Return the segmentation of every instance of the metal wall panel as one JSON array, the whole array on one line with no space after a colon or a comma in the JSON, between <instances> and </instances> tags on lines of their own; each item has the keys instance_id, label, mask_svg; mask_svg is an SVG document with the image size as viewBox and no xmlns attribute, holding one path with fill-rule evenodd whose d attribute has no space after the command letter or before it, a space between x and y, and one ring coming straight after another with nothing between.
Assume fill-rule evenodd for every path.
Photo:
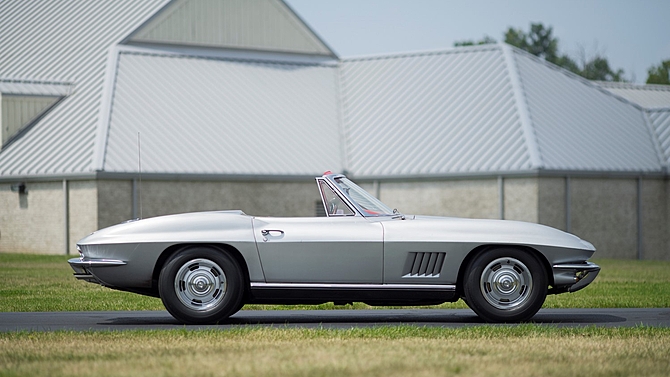
<instances>
[{"instance_id":1,"label":"metal wall panel","mask_svg":"<svg viewBox=\"0 0 670 377\"><path fill-rule=\"evenodd\" d=\"M142 42L262 50L328 55L335 55L302 21L286 4L279 0L179 0L174 2L135 34L131 39L132 42Z\"/></svg>"},{"instance_id":2,"label":"metal wall panel","mask_svg":"<svg viewBox=\"0 0 670 377\"><path fill-rule=\"evenodd\" d=\"M651 111L647 112L650 121L659 141L660 147L665 159L664 163L668 166L670 166L670 108L661 110Z\"/></svg>"},{"instance_id":3,"label":"metal wall panel","mask_svg":"<svg viewBox=\"0 0 670 377\"><path fill-rule=\"evenodd\" d=\"M348 170L358 177L420 176L521 171L529 170L531 165L508 71L499 45L434 52L386 56L343 60L341 68L341 83L348 166Z\"/></svg>"},{"instance_id":4,"label":"metal wall panel","mask_svg":"<svg viewBox=\"0 0 670 377\"><path fill-rule=\"evenodd\" d=\"M73 83L74 91L24 135L0 152L0 176L18 176L90 172L102 89L105 74L107 54L111 45L131 32L165 4L165 0L126 1L72 1L17 0L0 2L0 76L5 80L59 82Z\"/></svg>"},{"instance_id":5,"label":"metal wall panel","mask_svg":"<svg viewBox=\"0 0 670 377\"><path fill-rule=\"evenodd\" d=\"M536 135L543 168L548 170L625 172L636 171L660 171L660 162L656 154L652 136L646 125L643 112L638 108L609 94L597 86L566 71L536 58L522 51L514 49L514 58L517 63L521 82L527 101L528 109Z\"/></svg>"},{"instance_id":6,"label":"metal wall panel","mask_svg":"<svg viewBox=\"0 0 670 377\"><path fill-rule=\"evenodd\" d=\"M2 95L1 106L2 106L0 124L1 145L3 146L8 139L13 136L22 128L54 104L60 97L16 95Z\"/></svg>"},{"instance_id":7,"label":"metal wall panel","mask_svg":"<svg viewBox=\"0 0 670 377\"><path fill-rule=\"evenodd\" d=\"M143 54L121 52L113 98L104 170L108 172L136 172L138 168L138 131L141 135L142 172L153 173L261 175L315 175L329 169L342 170L336 84L337 67L333 66L221 60L171 55Z\"/></svg>"}]
</instances>

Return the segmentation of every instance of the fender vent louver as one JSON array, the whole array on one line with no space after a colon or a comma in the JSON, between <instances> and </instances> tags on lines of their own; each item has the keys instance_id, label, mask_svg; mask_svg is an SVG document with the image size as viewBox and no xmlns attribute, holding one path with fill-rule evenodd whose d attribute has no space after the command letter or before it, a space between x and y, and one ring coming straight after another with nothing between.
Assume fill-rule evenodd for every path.
<instances>
[{"instance_id":1,"label":"fender vent louver","mask_svg":"<svg viewBox=\"0 0 670 377\"><path fill-rule=\"evenodd\" d=\"M410 252L408 255L403 272L403 277L430 277L435 278L439 277L446 256L446 252Z\"/></svg>"}]
</instances>

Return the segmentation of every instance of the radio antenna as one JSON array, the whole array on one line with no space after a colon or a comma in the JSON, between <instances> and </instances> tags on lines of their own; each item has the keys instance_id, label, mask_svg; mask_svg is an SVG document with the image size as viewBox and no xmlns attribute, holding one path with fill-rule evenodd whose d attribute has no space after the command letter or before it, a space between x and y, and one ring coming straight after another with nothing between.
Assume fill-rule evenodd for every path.
<instances>
[{"instance_id":1,"label":"radio antenna","mask_svg":"<svg viewBox=\"0 0 670 377\"><path fill-rule=\"evenodd\" d=\"M142 178L141 157L141 140L140 133L138 130L138 163L139 185L138 191L139 201L139 206L140 214L139 218L141 219L143 218L142 209Z\"/></svg>"}]
</instances>

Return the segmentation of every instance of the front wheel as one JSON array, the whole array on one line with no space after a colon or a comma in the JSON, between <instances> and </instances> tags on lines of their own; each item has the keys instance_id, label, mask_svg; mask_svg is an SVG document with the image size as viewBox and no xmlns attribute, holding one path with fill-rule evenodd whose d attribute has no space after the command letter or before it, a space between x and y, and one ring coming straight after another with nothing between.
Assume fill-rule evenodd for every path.
<instances>
[{"instance_id":1,"label":"front wheel","mask_svg":"<svg viewBox=\"0 0 670 377\"><path fill-rule=\"evenodd\" d=\"M542 264L535 255L519 249L509 248L500 248L485 251L476 256L468 266L464 276L464 290L465 300L468 305L479 317L488 322L517 322L527 320L536 314L543 304L546 297L548 286L548 279Z\"/></svg>"},{"instance_id":2,"label":"front wheel","mask_svg":"<svg viewBox=\"0 0 670 377\"><path fill-rule=\"evenodd\" d=\"M217 323L235 313L240 307L243 289L243 280L239 265L232 257L221 251L206 247L193 247L178 253L171 258L162 269L159 278L159 293L164 305L173 317L187 324L202 324Z\"/></svg>"}]
</instances>

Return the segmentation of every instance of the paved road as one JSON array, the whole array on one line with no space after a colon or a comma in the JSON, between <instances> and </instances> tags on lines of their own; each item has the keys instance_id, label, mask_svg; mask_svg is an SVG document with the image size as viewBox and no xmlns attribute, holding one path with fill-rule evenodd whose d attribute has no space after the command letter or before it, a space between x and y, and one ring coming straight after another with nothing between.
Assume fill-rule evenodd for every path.
<instances>
[{"instance_id":1,"label":"paved road","mask_svg":"<svg viewBox=\"0 0 670 377\"><path fill-rule=\"evenodd\" d=\"M309 328L315 327L338 328L364 327L368 326L410 324L422 326L452 327L475 326L483 324L470 309L416 309L410 310L399 309L395 310L321 310L261 311L243 310L233 316L223 324L207 326L183 326L165 311L118 311L96 312L50 312L0 313L0 332L28 330L39 331L72 330L78 331L91 330L166 329L179 328L197 329L204 328L225 329L241 325ZM627 327L641 325L670 327L670 309L543 309L532 319L535 324L575 327L592 325L609 327L618 326Z\"/></svg>"}]
</instances>

